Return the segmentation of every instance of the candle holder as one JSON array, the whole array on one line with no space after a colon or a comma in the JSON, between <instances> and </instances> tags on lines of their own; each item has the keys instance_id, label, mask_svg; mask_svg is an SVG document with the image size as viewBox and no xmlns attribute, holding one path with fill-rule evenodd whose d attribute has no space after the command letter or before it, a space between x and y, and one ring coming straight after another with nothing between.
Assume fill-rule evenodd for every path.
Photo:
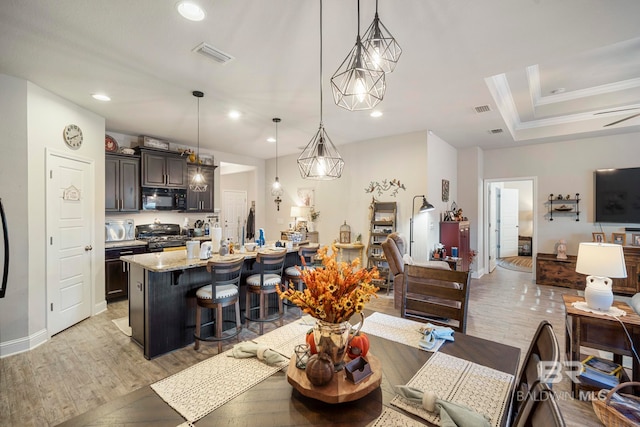
<instances>
[{"instance_id":1,"label":"candle holder","mask_svg":"<svg viewBox=\"0 0 640 427\"><path fill-rule=\"evenodd\" d=\"M310 348L308 344L300 344L295 346L294 350L296 358L296 367L300 369L305 369L307 363L310 356Z\"/></svg>"}]
</instances>

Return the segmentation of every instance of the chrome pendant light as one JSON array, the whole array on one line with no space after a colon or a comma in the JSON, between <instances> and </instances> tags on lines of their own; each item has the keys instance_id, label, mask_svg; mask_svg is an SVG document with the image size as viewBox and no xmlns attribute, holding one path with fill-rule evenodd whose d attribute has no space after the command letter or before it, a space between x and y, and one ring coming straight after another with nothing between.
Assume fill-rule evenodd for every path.
<instances>
[{"instance_id":1,"label":"chrome pendant light","mask_svg":"<svg viewBox=\"0 0 640 427\"><path fill-rule=\"evenodd\" d=\"M344 162L325 130L323 123L323 93L322 70L322 0L320 0L320 120L319 129L300 155L297 160L298 165L302 178L306 179L323 180L329 180L340 178L344 166Z\"/></svg>"},{"instance_id":2,"label":"chrome pendant light","mask_svg":"<svg viewBox=\"0 0 640 427\"><path fill-rule=\"evenodd\" d=\"M279 211L279 207L282 200L280 196L283 194L283 190L280 181L279 183L278 168L278 124L282 120L279 118L273 118L272 120L276 125L275 143L276 145L276 174L275 179L272 185L271 191L271 195L277 197L273 200L276 204L278 212Z\"/></svg>"},{"instance_id":3,"label":"chrome pendant light","mask_svg":"<svg viewBox=\"0 0 640 427\"><path fill-rule=\"evenodd\" d=\"M358 33L356 43L331 79L332 92L336 105L351 111L372 109L383 99L386 87L385 80L385 71L373 68L374 61L369 52L363 44L360 35L360 4L358 0Z\"/></svg>"},{"instance_id":4,"label":"chrome pendant light","mask_svg":"<svg viewBox=\"0 0 640 427\"><path fill-rule=\"evenodd\" d=\"M396 66L402 52L401 48L397 42L380 20L378 14L378 0L376 0L376 10L374 19L372 23L365 32L363 39L363 45L368 53L367 57L372 62L367 65L371 68L389 73L393 72Z\"/></svg>"},{"instance_id":5,"label":"chrome pendant light","mask_svg":"<svg viewBox=\"0 0 640 427\"><path fill-rule=\"evenodd\" d=\"M198 165L195 173L189 186L190 190L194 192L207 192L208 184L205 179L202 173L200 165L199 149L200 135L200 100L204 95L204 93L200 91L193 91L192 95L197 98L197 145L196 162Z\"/></svg>"}]
</instances>

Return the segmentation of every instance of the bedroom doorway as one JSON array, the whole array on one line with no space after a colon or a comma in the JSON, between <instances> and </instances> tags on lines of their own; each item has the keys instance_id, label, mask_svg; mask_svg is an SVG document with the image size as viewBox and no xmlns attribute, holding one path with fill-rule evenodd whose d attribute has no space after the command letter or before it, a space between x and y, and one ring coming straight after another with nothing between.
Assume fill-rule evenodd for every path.
<instances>
[{"instance_id":1,"label":"bedroom doorway","mask_svg":"<svg viewBox=\"0 0 640 427\"><path fill-rule=\"evenodd\" d=\"M522 272L533 273L533 263L537 210L534 203L536 191L536 181L534 177L485 180L485 192L486 220L484 226L486 235L485 264L488 268L488 273L492 272L498 267Z\"/></svg>"}]
</instances>

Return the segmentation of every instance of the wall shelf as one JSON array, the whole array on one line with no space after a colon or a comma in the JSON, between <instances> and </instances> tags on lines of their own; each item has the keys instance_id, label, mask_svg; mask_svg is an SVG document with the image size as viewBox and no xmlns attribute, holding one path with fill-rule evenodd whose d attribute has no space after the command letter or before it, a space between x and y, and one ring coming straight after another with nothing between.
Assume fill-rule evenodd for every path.
<instances>
[{"instance_id":1,"label":"wall shelf","mask_svg":"<svg viewBox=\"0 0 640 427\"><path fill-rule=\"evenodd\" d=\"M547 214L549 221L553 221L554 214L557 216L575 216L575 221L580 221L580 212L579 207L580 197L579 193L575 193L574 198L569 195L566 197L559 195L550 194L546 203L548 208L548 212Z\"/></svg>"}]
</instances>

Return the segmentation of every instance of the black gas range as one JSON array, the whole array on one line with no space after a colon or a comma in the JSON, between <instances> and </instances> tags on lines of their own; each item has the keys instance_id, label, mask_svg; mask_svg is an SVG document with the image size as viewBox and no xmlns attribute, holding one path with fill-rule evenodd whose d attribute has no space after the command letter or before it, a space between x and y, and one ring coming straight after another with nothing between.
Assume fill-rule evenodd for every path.
<instances>
[{"instance_id":1,"label":"black gas range","mask_svg":"<svg viewBox=\"0 0 640 427\"><path fill-rule=\"evenodd\" d=\"M146 224L136 226L136 233L137 239L147 241L149 252L160 252L167 248L186 247L186 241L191 239L187 236L181 234L181 227L177 224Z\"/></svg>"}]
</instances>

